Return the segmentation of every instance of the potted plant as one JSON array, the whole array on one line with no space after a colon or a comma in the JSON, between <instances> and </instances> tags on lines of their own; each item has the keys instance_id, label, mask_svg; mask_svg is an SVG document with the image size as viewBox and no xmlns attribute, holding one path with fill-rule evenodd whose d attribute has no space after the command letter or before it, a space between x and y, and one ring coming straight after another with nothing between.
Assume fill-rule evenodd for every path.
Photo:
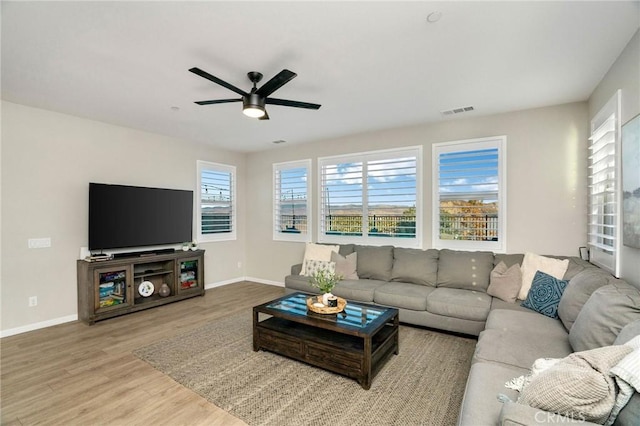
<instances>
[{"instance_id":1,"label":"potted plant","mask_svg":"<svg viewBox=\"0 0 640 426\"><path fill-rule=\"evenodd\" d=\"M333 289L342 278L342 276L333 272L326 270L322 269L314 273L311 278L310 283L312 286L317 288L323 293L322 300L324 305L328 307L328 299L334 296L330 293Z\"/></svg>"}]
</instances>

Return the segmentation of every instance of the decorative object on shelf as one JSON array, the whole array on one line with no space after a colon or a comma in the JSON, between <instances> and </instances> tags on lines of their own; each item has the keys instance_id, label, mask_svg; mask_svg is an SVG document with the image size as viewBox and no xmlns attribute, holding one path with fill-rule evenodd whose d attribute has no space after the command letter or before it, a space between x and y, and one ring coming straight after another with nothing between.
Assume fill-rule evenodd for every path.
<instances>
[{"instance_id":1,"label":"decorative object on shelf","mask_svg":"<svg viewBox=\"0 0 640 426\"><path fill-rule=\"evenodd\" d=\"M328 306L329 298L334 297L331 293L333 289L342 278L342 276L333 272L323 269L321 269L314 273L311 278L310 283L312 286L318 288L323 294L322 298L322 302L324 306Z\"/></svg>"},{"instance_id":2,"label":"decorative object on shelf","mask_svg":"<svg viewBox=\"0 0 640 426\"><path fill-rule=\"evenodd\" d=\"M139 294L144 297L148 297L152 295L155 289L153 283L149 281L142 281L139 286L138 289Z\"/></svg>"},{"instance_id":3,"label":"decorative object on shelf","mask_svg":"<svg viewBox=\"0 0 640 426\"><path fill-rule=\"evenodd\" d=\"M171 293L170 288L167 283L163 283L160 288L158 292L161 297L166 297L170 295Z\"/></svg>"},{"instance_id":4,"label":"decorative object on shelf","mask_svg":"<svg viewBox=\"0 0 640 426\"><path fill-rule=\"evenodd\" d=\"M192 251L196 251L198 249L198 245L196 241L195 240L190 243L190 248Z\"/></svg>"},{"instance_id":5,"label":"decorative object on shelf","mask_svg":"<svg viewBox=\"0 0 640 426\"><path fill-rule=\"evenodd\" d=\"M334 296L336 300L337 306L335 307L330 307L325 305L321 302L322 296L312 296L307 298L306 303L309 310L315 313L324 314L336 314L342 312L345 308L347 304L346 300L342 298Z\"/></svg>"},{"instance_id":6,"label":"decorative object on shelf","mask_svg":"<svg viewBox=\"0 0 640 426\"><path fill-rule=\"evenodd\" d=\"M186 242L182 243L182 249L183 251L187 251L189 250L191 246L191 242Z\"/></svg>"}]
</instances>

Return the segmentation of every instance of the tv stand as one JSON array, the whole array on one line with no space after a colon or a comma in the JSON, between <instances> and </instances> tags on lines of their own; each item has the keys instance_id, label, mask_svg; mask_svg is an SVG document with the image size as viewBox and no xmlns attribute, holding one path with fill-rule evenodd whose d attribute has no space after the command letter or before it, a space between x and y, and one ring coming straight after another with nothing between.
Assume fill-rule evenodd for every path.
<instances>
[{"instance_id":1,"label":"tv stand","mask_svg":"<svg viewBox=\"0 0 640 426\"><path fill-rule=\"evenodd\" d=\"M188 251L176 251L171 248L169 252L159 254L157 250L148 254L118 258L96 262L77 260L78 286L78 318L91 325L97 321L138 311L197 296L204 296L204 250ZM151 283L153 291L150 295L144 291L149 287L147 282ZM168 287L168 295L164 295L160 290L165 283L164 290Z\"/></svg>"}]
</instances>

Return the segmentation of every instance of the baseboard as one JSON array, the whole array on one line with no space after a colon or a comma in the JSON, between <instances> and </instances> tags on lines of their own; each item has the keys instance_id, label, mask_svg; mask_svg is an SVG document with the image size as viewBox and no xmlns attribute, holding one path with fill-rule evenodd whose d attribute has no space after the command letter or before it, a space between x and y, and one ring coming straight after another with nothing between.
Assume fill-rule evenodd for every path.
<instances>
[{"instance_id":1,"label":"baseboard","mask_svg":"<svg viewBox=\"0 0 640 426\"><path fill-rule=\"evenodd\" d=\"M11 329L0 331L0 338L2 338L24 333L61 324L78 320L78 315L76 314L71 315L31 324Z\"/></svg>"},{"instance_id":2,"label":"baseboard","mask_svg":"<svg viewBox=\"0 0 640 426\"><path fill-rule=\"evenodd\" d=\"M28 332L61 324L78 320L78 314L72 315L31 324L11 329L0 331L0 338L7 337ZM276 281L268 280L252 277L239 277L213 283L205 284L205 290L207 290L218 287L243 281L250 281L275 286L284 287L284 283Z\"/></svg>"},{"instance_id":3,"label":"baseboard","mask_svg":"<svg viewBox=\"0 0 640 426\"><path fill-rule=\"evenodd\" d=\"M268 280L263 279L254 277L238 277L231 279L217 282L213 283L205 284L205 290L207 290L218 287L226 285L244 281L248 281L275 286L284 287L284 283L276 281Z\"/></svg>"},{"instance_id":4,"label":"baseboard","mask_svg":"<svg viewBox=\"0 0 640 426\"><path fill-rule=\"evenodd\" d=\"M283 282L268 280L252 277L245 277L244 280L247 281L255 282L263 284L271 285L275 286L284 287L284 283Z\"/></svg>"}]
</instances>

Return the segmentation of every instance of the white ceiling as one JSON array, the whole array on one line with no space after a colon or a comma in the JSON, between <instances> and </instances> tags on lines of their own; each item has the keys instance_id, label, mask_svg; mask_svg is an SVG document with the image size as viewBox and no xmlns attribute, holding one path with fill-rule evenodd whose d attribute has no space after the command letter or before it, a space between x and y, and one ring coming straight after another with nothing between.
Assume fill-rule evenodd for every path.
<instances>
[{"instance_id":1,"label":"white ceiling","mask_svg":"<svg viewBox=\"0 0 640 426\"><path fill-rule=\"evenodd\" d=\"M1 1L2 99L14 102L245 152L272 148L274 139L296 144L359 132L456 118L444 117L439 111L473 104L475 111L460 116L481 115L586 100L640 25L640 2L361 2L55 2ZM268 105L269 122L244 117L240 102L199 107L193 101L237 97L234 93L187 71L194 65L246 91L252 86L245 74L253 70L264 73L263 83L285 67L299 75L272 96L322 104L318 111ZM428 23L426 17L435 10L443 13L438 23Z\"/></svg>"}]
</instances>

